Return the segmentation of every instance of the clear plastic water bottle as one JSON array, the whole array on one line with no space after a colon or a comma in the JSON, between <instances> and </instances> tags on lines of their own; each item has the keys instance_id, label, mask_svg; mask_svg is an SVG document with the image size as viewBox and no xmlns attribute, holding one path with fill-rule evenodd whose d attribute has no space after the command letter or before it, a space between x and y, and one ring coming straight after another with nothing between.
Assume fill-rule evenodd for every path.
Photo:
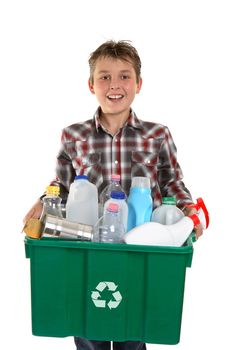
<instances>
[{"instance_id":1,"label":"clear plastic water bottle","mask_svg":"<svg viewBox=\"0 0 227 350\"><path fill-rule=\"evenodd\" d=\"M109 200L112 191L119 191L124 192L120 184L120 175L116 174L112 174L111 177L111 183L106 186L102 191L100 194L99 199L99 216L100 218L103 214L104 206L107 200Z\"/></svg>"},{"instance_id":2,"label":"clear plastic water bottle","mask_svg":"<svg viewBox=\"0 0 227 350\"><path fill-rule=\"evenodd\" d=\"M112 191L110 197L110 199L105 202L103 212L105 213L110 202L115 203L119 205L120 219L124 226L125 232L127 232L128 213L128 206L126 200L126 196L124 192L120 191Z\"/></svg>"},{"instance_id":3,"label":"clear plastic water bottle","mask_svg":"<svg viewBox=\"0 0 227 350\"><path fill-rule=\"evenodd\" d=\"M158 207L153 211L151 221L161 223L159 224L168 225L174 224L184 217L184 213L176 206L176 199L173 197L163 197L162 200L162 205Z\"/></svg>"},{"instance_id":4,"label":"clear plastic water bottle","mask_svg":"<svg viewBox=\"0 0 227 350\"><path fill-rule=\"evenodd\" d=\"M76 176L74 182L70 186L69 194L67 199L66 206L66 218L67 220L89 225L95 225L98 219L98 193L97 188L95 185L88 181L88 177L84 175L79 175L81 176Z\"/></svg>"},{"instance_id":5,"label":"clear plastic water bottle","mask_svg":"<svg viewBox=\"0 0 227 350\"><path fill-rule=\"evenodd\" d=\"M104 215L98 221L94 228L94 234L93 239L95 242L116 243L123 243L123 239L125 232L124 226L120 219L119 207L118 204L110 202L106 210Z\"/></svg>"},{"instance_id":6,"label":"clear plastic water bottle","mask_svg":"<svg viewBox=\"0 0 227 350\"><path fill-rule=\"evenodd\" d=\"M128 226L127 224L128 231L132 230L133 228L151 220L152 211L153 207L153 201L151 196L150 179L147 177L133 177L129 195L127 200L128 206Z\"/></svg>"},{"instance_id":7,"label":"clear plastic water bottle","mask_svg":"<svg viewBox=\"0 0 227 350\"><path fill-rule=\"evenodd\" d=\"M44 196L42 200L43 202L43 208L40 220L41 221L43 222L46 216L47 215L51 215L62 218L61 201L62 200L60 196L59 198L60 190L61 189L57 186L49 186L46 188L45 197Z\"/></svg>"}]
</instances>

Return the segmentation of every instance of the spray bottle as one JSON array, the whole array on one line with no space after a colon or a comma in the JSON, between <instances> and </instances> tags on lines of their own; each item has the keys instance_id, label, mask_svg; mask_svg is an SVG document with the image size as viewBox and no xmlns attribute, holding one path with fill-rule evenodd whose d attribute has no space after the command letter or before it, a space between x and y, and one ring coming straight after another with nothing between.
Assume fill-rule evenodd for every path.
<instances>
[{"instance_id":1,"label":"spray bottle","mask_svg":"<svg viewBox=\"0 0 227 350\"><path fill-rule=\"evenodd\" d=\"M197 210L197 214L192 214L194 215L184 217L176 223L171 225L163 225L159 223L155 222L148 222L133 229L127 233L124 237L124 241L129 244L145 245L168 246L172 246L179 247L183 245L197 225L201 224L204 230L209 226L209 215L206 207L201 197L197 199L197 204L190 206L195 208Z\"/></svg>"}]
</instances>

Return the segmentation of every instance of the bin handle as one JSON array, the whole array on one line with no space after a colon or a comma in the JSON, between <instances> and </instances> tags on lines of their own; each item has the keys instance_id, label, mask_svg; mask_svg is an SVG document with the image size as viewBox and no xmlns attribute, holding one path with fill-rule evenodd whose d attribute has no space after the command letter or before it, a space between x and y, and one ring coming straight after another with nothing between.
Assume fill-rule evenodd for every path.
<instances>
[{"instance_id":1,"label":"bin handle","mask_svg":"<svg viewBox=\"0 0 227 350\"><path fill-rule=\"evenodd\" d=\"M197 238L195 232L196 231L192 231L192 232L189 236L186 242L187 242L187 245L193 245L193 242L194 244L197 240Z\"/></svg>"}]
</instances>

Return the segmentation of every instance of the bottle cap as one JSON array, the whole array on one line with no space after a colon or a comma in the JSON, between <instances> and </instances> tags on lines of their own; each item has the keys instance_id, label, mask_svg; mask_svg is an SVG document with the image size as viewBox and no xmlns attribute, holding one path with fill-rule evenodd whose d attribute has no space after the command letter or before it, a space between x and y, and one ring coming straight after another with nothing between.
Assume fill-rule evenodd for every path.
<instances>
[{"instance_id":1,"label":"bottle cap","mask_svg":"<svg viewBox=\"0 0 227 350\"><path fill-rule=\"evenodd\" d=\"M112 174L111 176L111 180L116 181L120 181L120 175L118 174Z\"/></svg>"},{"instance_id":2,"label":"bottle cap","mask_svg":"<svg viewBox=\"0 0 227 350\"><path fill-rule=\"evenodd\" d=\"M46 196L59 196L60 192L60 187L58 186L47 186L47 187L45 192Z\"/></svg>"},{"instance_id":3,"label":"bottle cap","mask_svg":"<svg viewBox=\"0 0 227 350\"><path fill-rule=\"evenodd\" d=\"M125 193L121 191L112 191L110 197L114 199L125 199L126 197Z\"/></svg>"},{"instance_id":4,"label":"bottle cap","mask_svg":"<svg viewBox=\"0 0 227 350\"><path fill-rule=\"evenodd\" d=\"M80 179L88 180L88 176L86 175L77 175L76 177L75 175L75 180L82 180Z\"/></svg>"},{"instance_id":5,"label":"bottle cap","mask_svg":"<svg viewBox=\"0 0 227 350\"><path fill-rule=\"evenodd\" d=\"M139 177L134 177L132 178L132 182L131 187L148 188L150 188L150 178L146 177L141 177L137 176Z\"/></svg>"},{"instance_id":6,"label":"bottle cap","mask_svg":"<svg viewBox=\"0 0 227 350\"><path fill-rule=\"evenodd\" d=\"M163 197L162 199L162 203L166 205L176 205L176 198L172 197Z\"/></svg>"},{"instance_id":7,"label":"bottle cap","mask_svg":"<svg viewBox=\"0 0 227 350\"><path fill-rule=\"evenodd\" d=\"M110 202L107 208L108 211L111 212L118 212L119 211L119 207L117 203Z\"/></svg>"}]
</instances>

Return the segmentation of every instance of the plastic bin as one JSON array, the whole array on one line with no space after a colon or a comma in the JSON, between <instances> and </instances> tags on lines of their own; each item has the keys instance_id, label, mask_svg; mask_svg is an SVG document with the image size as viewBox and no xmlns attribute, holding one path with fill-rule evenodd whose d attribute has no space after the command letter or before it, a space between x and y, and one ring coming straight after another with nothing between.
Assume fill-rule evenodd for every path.
<instances>
[{"instance_id":1,"label":"plastic bin","mask_svg":"<svg viewBox=\"0 0 227 350\"><path fill-rule=\"evenodd\" d=\"M39 336L48 336L55 337L78 336L94 340L102 340L123 341L132 340L160 344L178 344L180 336L186 267L191 267L193 251L192 244L180 248L97 243L89 242L67 241L50 239L37 240L25 238L26 257L30 258L31 282L32 334Z\"/></svg>"}]
</instances>

